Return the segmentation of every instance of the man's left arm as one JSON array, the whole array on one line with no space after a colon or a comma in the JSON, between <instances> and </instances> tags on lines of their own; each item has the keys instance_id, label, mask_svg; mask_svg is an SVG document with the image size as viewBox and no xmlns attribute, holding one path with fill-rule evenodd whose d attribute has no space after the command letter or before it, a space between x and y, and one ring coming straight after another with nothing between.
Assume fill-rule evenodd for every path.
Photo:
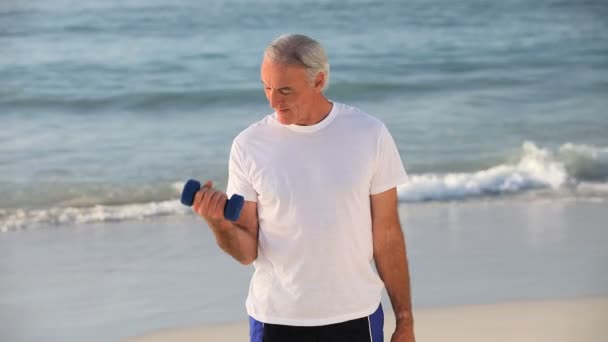
<instances>
[{"instance_id":1,"label":"man's left arm","mask_svg":"<svg viewBox=\"0 0 608 342\"><path fill-rule=\"evenodd\" d=\"M399 219L397 208L398 203L396 187L378 194L371 195L371 203L372 225L374 257L377 270L386 287L396 319L396 329L390 342L415 342L412 310L409 271L404 236Z\"/></svg>"}]
</instances>

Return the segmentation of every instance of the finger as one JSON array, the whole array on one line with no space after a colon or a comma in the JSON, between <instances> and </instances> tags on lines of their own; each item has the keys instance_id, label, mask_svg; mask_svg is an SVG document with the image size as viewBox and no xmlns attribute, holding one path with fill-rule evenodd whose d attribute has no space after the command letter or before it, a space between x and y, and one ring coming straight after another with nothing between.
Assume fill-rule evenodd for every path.
<instances>
[{"instance_id":1,"label":"finger","mask_svg":"<svg viewBox=\"0 0 608 342\"><path fill-rule=\"evenodd\" d=\"M226 206L227 200L228 202L227 196L226 194L222 192L216 208L217 212L220 217L224 218L224 210Z\"/></svg>"},{"instance_id":2,"label":"finger","mask_svg":"<svg viewBox=\"0 0 608 342\"><path fill-rule=\"evenodd\" d=\"M198 214L202 216L206 216L205 210L204 201L206 193L209 189L207 188L201 188L195 195L195 202L193 206L193 210Z\"/></svg>"},{"instance_id":3,"label":"finger","mask_svg":"<svg viewBox=\"0 0 608 342\"><path fill-rule=\"evenodd\" d=\"M209 180L195 193L195 194L192 207L194 208L198 207L199 204L203 197L203 193L199 190L211 188L213 187L213 182Z\"/></svg>"},{"instance_id":4,"label":"finger","mask_svg":"<svg viewBox=\"0 0 608 342\"><path fill-rule=\"evenodd\" d=\"M209 217L211 213L210 208L210 201L213 195L216 191L211 188L205 187L203 187L200 191L202 194L202 198L200 207L200 211L201 211L203 216L205 217Z\"/></svg>"},{"instance_id":5,"label":"finger","mask_svg":"<svg viewBox=\"0 0 608 342\"><path fill-rule=\"evenodd\" d=\"M218 215L218 211L217 208L222 197L222 193L218 191L212 195L212 196L210 200L209 207L209 213L214 219L218 219L223 217L223 214Z\"/></svg>"},{"instance_id":6,"label":"finger","mask_svg":"<svg viewBox=\"0 0 608 342\"><path fill-rule=\"evenodd\" d=\"M220 218L224 218L224 209L226 205L227 197L225 193L221 192L220 191L220 196L219 196L217 204L215 208L215 213L216 217Z\"/></svg>"},{"instance_id":7,"label":"finger","mask_svg":"<svg viewBox=\"0 0 608 342\"><path fill-rule=\"evenodd\" d=\"M203 196L203 192L201 192L202 188L200 190L195 193L193 201L192 208L195 212L198 212Z\"/></svg>"}]
</instances>

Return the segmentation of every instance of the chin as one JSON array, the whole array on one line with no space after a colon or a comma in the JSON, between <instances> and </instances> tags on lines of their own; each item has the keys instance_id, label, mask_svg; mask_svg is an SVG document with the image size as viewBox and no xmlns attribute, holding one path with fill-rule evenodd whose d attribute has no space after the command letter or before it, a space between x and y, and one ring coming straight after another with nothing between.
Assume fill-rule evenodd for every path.
<instances>
[{"instance_id":1,"label":"chin","mask_svg":"<svg viewBox=\"0 0 608 342\"><path fill-rule=\"evenodd\" d=\"M277 118L280 123L284 125L289 125L293 124L293 119L290 115L282 114L278 112L277 113Z\"/></svg>"},{"instance_id":2,"label":"chin","mask_svg":"<svg viewBox=\"0 0 608 342\"><path fill-rule=\"evenodd\" d=\"M294 123L290 121L292 120L289 120L283 117L279 116L278 117L279 124L280 123L284 125L290 125Z\"/></svg>"}]
</instances>

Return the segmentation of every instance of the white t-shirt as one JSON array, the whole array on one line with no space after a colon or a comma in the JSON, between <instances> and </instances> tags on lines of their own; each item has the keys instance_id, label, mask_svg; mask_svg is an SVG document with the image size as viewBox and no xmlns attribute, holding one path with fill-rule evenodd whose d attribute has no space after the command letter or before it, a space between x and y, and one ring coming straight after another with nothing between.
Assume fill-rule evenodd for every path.
<instances>
[{"instance_id":1,"label":"white t-shirt","mask_svg":"<svg viewBox=\"0 0 608 342\"><path fill-rule=\"evenodd\" d=\"M246 304L248 315L263 323L303 326L332 324L366 316L374 312L380 303L383 284L373 267L373 248L370 203L370 195L380 193L406 182L407 176L394 141L384 124L377 119L353 107L334 102L330 115L317 124L310 126L282 125L272 113L237 135L232 146L229 165L228 197L235 193L243 195L246 201L257 202L259 222L258 254Z\"/></svg>"}]
</instances>

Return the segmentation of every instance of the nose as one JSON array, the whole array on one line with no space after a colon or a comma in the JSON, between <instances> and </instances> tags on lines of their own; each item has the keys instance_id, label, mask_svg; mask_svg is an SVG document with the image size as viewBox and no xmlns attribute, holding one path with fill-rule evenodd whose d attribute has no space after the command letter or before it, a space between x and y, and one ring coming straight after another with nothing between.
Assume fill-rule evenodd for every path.
<instances>
[{"instance_id":1,"label":"nose","mask_svg":"<svg viewBox=\"0 0 608 342\"><path fill-rule=\"evenodd\" d=\"M277 108L282 102L281 94L276 90L272 89L267 91L267 98L269 102L271 108Z\"/></svg>"}]
</instances>

